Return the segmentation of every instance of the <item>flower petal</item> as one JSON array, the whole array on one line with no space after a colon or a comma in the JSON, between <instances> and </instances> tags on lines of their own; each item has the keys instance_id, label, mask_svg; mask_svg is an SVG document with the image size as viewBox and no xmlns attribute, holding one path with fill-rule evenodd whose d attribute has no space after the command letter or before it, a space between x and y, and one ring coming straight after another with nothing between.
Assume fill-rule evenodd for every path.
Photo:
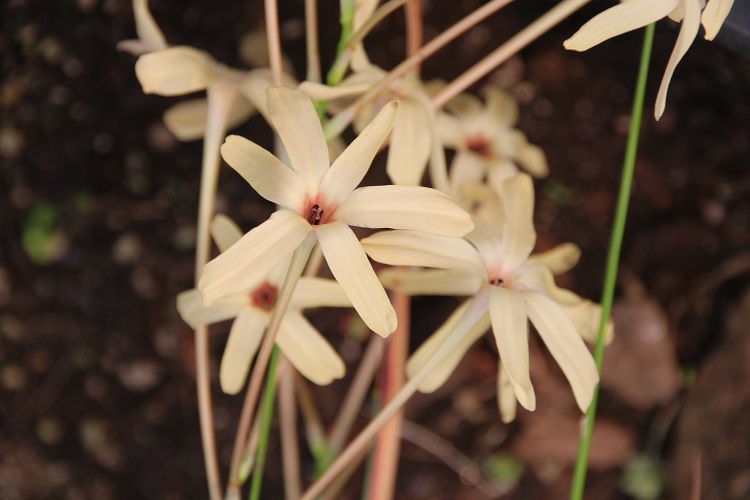
<instances>
[{"instance_id":1,"label":"flower petal","mask_svg":"<svg viewBox=\"0 0 750 500\"><path fill-rule=\"evenodd\" d=\"M487 111L489 115L495 123L503 127L511 127L516 124L519 118L519 108L518 103L512 95L496 87L488 87L486 90L486 103Z\"/></svg>"},{"instance_id":2,"label":"flower petal","mask_svg":"<svg viewBox=\"0 0 750 500\"><path fill-rule=\"evenodd\" d=\"M418 388L419 392L428 393L433 392L443 385L468 350L490 327L489 315L484 314L473 324L471 328L462 334L463 336L456 348L451 351L443 361L425 380ZM472 299L469 299L456 309L449 317L444 324L423 343L408 360L406 366L407 377L411 378L419 372L422 368L432 357L442 344L451 336L455 334L455 329L468 308Z\"/></svg>"},{"instance_id":3,"label":"flower petal","mask_svg":"<svg viewBox=\"0 0 750 500\"><path fill-rule=\"evenodd\" d=\"M164 113L163 117L165 124L172 134L180 140L186 142L200 139L204 137L208 108L208 104L205 98L183 101L173 106ZM227 118L227 130L234 128L248 119L256 109L245 98L236 98Z\"/></svg>"},{"instance_id":4,"label":"flower petal","mask_svg":"<svg viewBox=\"0 0 750 500\"><path fill-rule=\"evenodd\" d=\"M515 152L515 158L518 163L523 169L536 178L543 178L549 176L549 168L545 153L540 147L529 143L527 137L522 132L515 130L511 138Z\"/></svg>"},{"instance_id":5,"label":"flower petal","mask_svg":"<svg viewBox=\"0 0 750 500\"><path fill-rule=\"evenodd\" d=\"M235 135L230 135L221 147L221 154L225 161L236 171L263 197L277 204L295 211L300 210L305 201L306 188L299 176L271 153L254 143L242 137Z\"/></svg>"},{"instance_id":6,"label":"flower petal","mask_svg":"<svg viewBox=\"0 0 750 500\"><path fill-rule=\"evenodd\" d=\"M571 385L575 398L581 411L585 412L590 405L594 390L599 380L597 369L592 356L571 321L559 306L549 298L539 293L531 291L522 291L525 300L529 317L553 357L562 370Z\"/></svg>"},{"instance_id":7,"label":"flower petal","mask_svg":"<svg viewBox=\"0 0 750 500\"><path fill-rule=\"evenodd\" d=\"M399 111L394 126L388 153L386 171L393 184L405 186L420 186L430 154L433 138L431 133L430 114L421 103L414 99L401 99L399 103Z\"/></svg>"},{"instance_id":8,"label":"flower petal","mask_svg":"<svg viewBox=\"0 0 750 500\"><path fill-rule=\"evenodd\" d=\"M399 291L411 295L422 295L471 296L477 293L484 281L478 276L461 271L450 269L411 270L398 269L387 269L379 273L380 281L386 288Z\"/></svg>"},{"instance_id":9,"label":"flower petal","mask_svg":"<svg viewBox=\"0 0 750 500\"><path fill-rule=\"evenodd\" d=\"M734 0L709 0L702 14L701 22L705 30L705 34L704 36L706 40L712 40L715 38L727 17L733 5Z\"/></svg>"},{"instance_id":10,"label":"flower petal","mask_svg":"<svg viewBox=\"0 0 750 500\"><path fill-rule=\"evenodd\" d=\"M149 9L147 0L134 0L133 5L133 10L138 37L146 50L152 52L166 49L168 45L162 32L156 23Z\"/></svg>"},{"instance_id":11,"label":"flower petal","mask_svg":"<svg viewBox=\"0 0 750 500\"><path fill-rule=\"evenodd\" d=\"M177 297L177 308L183 320L193 328L212 324L236 317L242 309L248 305L248 301L246 296L242 294L229 297L217 301L210 306L204 306L202 296L197 289L191 289L180 293Z\"/></svg>"},{"instance_id":12,"label":"flower petal","mask_svg":"<svg viewBox=\"0 0 750 500\"><path fill-rule=\"evenodd\" d=\"M327 145L323 133L318 116L308 95L298 90L294 90L284 87L271 86L266 89L268 104L268 109L271 120L282 141L290 159L293 168L299 175L309 194L314 195L322 178L329 166Z\"/></svg>"},{"instance_id":13,"label":"flower petal","mask_svg":"<svg viewBox=\"0 0 750 500\"><path fill-rule=\"evenodd\" d=\"M498 391L497 400L502 422L507 424L513 421L516 416L517 402L514 390L509 378L505 370L501 364L498 368L497 393Z\"/></svg>"},{"instance_id":14,"label":"flower petal","mask_svg":"<svg viewBox=\"0 0 750 500\"><path fill-rule=\"evenodd\" d=\"M481 183L484 179L487 168L486 164L478 155L459 148L453 160L449 173L450 184L453 193L457 195L460 193L465 183Z\"/></svg>"},{"instance_id":15,"label":"flower petal","mask_svg":"<svg viewBox=\"0 0 750 500\"><path fill-rule=\"evenodd\" d=\"M572 243L563 243L547 251L531 255L525 265L530 267L539 266L546 267L555 275L562 274L573 268L578 263L581 253L580 247Z\"/></svg>"},{"instance_id":16,"label":"flower petal","mask_svg":"<svg viewBox=\"0 0 750 500\"><path fill-rule=\"evenodd\" d=\"M665 107L669 84L676 68L678 64L690 47L695 39L699 30L700 24L701 9L699 1L690 1L684 2L684 7L685 11L677 41L668 62L657 96L655 107L655 117L657 121L663 114Z\"/></svg>"},{"instance_id":17,"label":"flower petal","mask_svg":"<svg viewBox=\"0 0 750 500\"><path fill-rule=\"evenodd\" d=\"M481 278L485 278L486 274L483 264L475 248L467 241L463 239L438 236L408 231L383 231L361 240L361 244L367 253L376 261L391 265L417 266L459 270L475 274Z\"/></svg>"},{"instance_id":18,"label":"flower petal","mask_svg":"<svg viewBox=\"0 0 750 500\"><path fill-rule=\"evenodd\" d=\"M470 216L447 195L431 188L412 186L373 186L359 188L353 191L338 208L335 213L335 218L346 222L350 225L369 228L381 228L404 229L433 234L458 237L466 234L475 227Z\"/></svg>"},{"instance_id":19,"label":"flower petal","mask_svg":"<svg viewBox=\"0 0 750 500\"><path fill-rule=\"evenodd\" d=\"M295 309L303 309L321 307L351 307L351 301L339 283L334 280L320 278L302 277L298 282L294 290L291 302L291 307Z\"/></svg>"},{"instance_id":20,"label":"flower petal","mask_svg":"<svg viewBox=\"0 0 750 500\"><path fill-rule=\"evenodd\" d=\"M330 86L320 83L305 81L300 84L298 89L306 93L313 99L327 101L358 96L364 93L372 86L373 82L366 80L358 82L348 82L345 80L336 86Z\"/></svg>"},{"instance_id":21,"label":"flower petal","mask_svg":"<svg viewBox=\"0 0 750 500\"><path fill-rule=\"evenodd\" d=\"M503 368L508 376L514 390L516 397L522 406L530 411L535 409L536 403L534 391L530 378L529 369L528 326L526 310L523 296L518 292L493 285L490 291L490 314L492 327Z\"/></svg>"},{"instance_id":22,"label":"flower petal","mask_svg":"<svg viewBox=\"0 0 750 500\"><path fill-rule=\"evenodd\" d=\"M373 120L341 154L331 166L321 181L320 190L326 204L337 206L357 187L368 170L377 152L390 131L395 120L398 107L397 102L391 102L384 107Z\"/></svg>"},{"instance_id":23,"label":"flower petal","mask_svg":"<svg viewBox=\"0 0 750 500\"><path fill-rule=\"evenodd\" d=\"M569 50L584 51L602 42L619 35L645 26L666 17L678 4L680 0L628 0L602 12L583 25L572 37L564 42L564 47Z\"/></svg>"},{"instance_id":24,"label":"flower petal","mask_svg":"<svg viewBox=\"0 0 750 500\"><path fill-rule=\"evenodd\" d=\"M247 290L262 279L275 266L283 260L289 257L302 242L312 229L309 223L291 211L281 210L274 213L269 219L246 234L234 245L205 266L199 282L199 287L206 305L210 305L220 298L234 295Z\"/></svg>"},{"instance_id":25,"label":"flower petal","mask_svg":"<svg viewBox=\"0 0 750 500\"><path fill-rule=\"evenodd\" d=\"M552 272L548 268L541 266L524 266L515 272L512 278L513 286L518 289L524 289L531 290L546 295L559 304L563 306L572 306L580 304L583 299L574 293L566 289L560 288L556 285Z\"/></svg>"},{"instance_id":26,"label":"flower petal","mask_svg":"<svg viewBox=\"0 0 750 500\"><path fill-rule=\"evenodd\" d=\"M362 247L351 229L342 221L335 222L315 226L316 234L322 250L331 271L346 293L365 324L377 334L386 337L395 330L397 323L395 312L383 288L373 270Z\"/></svg>"},{"instance_id":27,"label":"flower petal","mask_svg":"<svg viewBox=\"0 0 750 500\"><path fill-rule=\"evenodd\" d=\"M242 233L238 226L228 217L222 214L217 214L212 220L210 226L210 230L212 237L220 251L222 253L229 249L229 248L242 238Z\"/></svg>"},{"instance_id":28,"label":"flower petal","mask_svg":"<svg viewBox=\"0 0 750 500\"><path fill-rule=\"evenodd\" d=\"M284 354L298 371L309 380L318 385L326 385L337 379L343 378L345 374L345 365L343 361L329 343L314 326L309 323L301 314L290 310L285 315L281 324L276 343Z\"/></svg>"},{"instance_id":29,"label":"flower petal","mask_svg":"<svg viewBox=\"0 0 750 500\"><path fill-rule=\"evenodd\" d=\"M214 77L212 70L213 59L206 53L190 47L178 46L142 55L136 62L135 69L137 77L145 94L157 94L167 96L182 95L198 91L204 90Z\"/></svg>"},{"instance_id":30,"label":"flower petal","mask_svg":"<svg viewBox=\"0 0 750 500\"><path fill-rule=\"evenodd\" d=\"M520 173L504 181L502 189L501 198L503 202L505 223L502 236L502 243L506 256L506 266L510 268L518 267L526 261L534 247L536 240L536 234L533 221L534 197L534 191L532 179L526 174Z\"/></svg>"},{"instance_id":31,"label":"flower petal","mask_svg":"<svg viewBox=\"0 0 750 500\"><path fill-rule=\"evenodd\" d=\"M599 325L601 318L601 305L588 300L582 300L580 303L569 306L563 306L566 315L571 319L576 329L584 340L592 344L597 341ZM610 318L605 327L604 340L606 345L610 343L614 338L614 324Z\"/></svg>"},{"instance_id":32,"label":"flower petal","mask_svg":"<svg viewBox=\"0 0 750 500\"><path fill-rule=\"evenodd\" d=\"M258 349L269 320L268 314L251 307L246 307L240 313L231 328L220 366L220 384L223 391L228 394L236 394L243 388L252 360Z\"/></svg>"}]
</instances>

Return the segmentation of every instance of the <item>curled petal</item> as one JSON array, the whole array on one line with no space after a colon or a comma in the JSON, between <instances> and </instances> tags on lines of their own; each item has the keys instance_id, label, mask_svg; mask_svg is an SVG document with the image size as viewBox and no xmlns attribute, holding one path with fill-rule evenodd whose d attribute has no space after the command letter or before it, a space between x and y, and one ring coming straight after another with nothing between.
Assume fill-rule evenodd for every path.
<instances>
[{"instance_id":1,"label":"curled petal","mask_svg":"<svg viewBox=\"0 0 750 500\"><path fill-rule=\"evenodd\" d=\"M205 89L214 77L212 70L213 60L207 53L190 47L178 46L142 55L135 64L136 75L145 94L157 94L166 96L183 95Z\"/></svg>"},{"instance_id":2,"label":"curled petal","mask_svg":"<svg viewBox=\"0 0 750 500\"><path fill-rule=\"evenodd\" d=\"M554 275L562 274L573 268L578 263L581 253L580 247L572 243L563 243L547 251L535 254L529 257L526 263L528 267L540 266L545 267L551 271Z\"/></svg>"},{"instance_id":3,"label":"curled petal","mask_svg":"<svg viewBox=\"0 0 750 500\"><path fill-rule=\"evenodd\" d=\"M318 385L326 385L337 379L343 378L345 374L345 366L344 362L323 336L299 313L292 311L287 311L282 321L276 342L280 349L298 371L309 380Z\"/></svg>"},{"instance_id":4,"label":"curled petal","mask_svg":"<svg viewBox=\"0 0 750 500\"><path fill-rule=\"evenodd\" d=\"M237 243L206 265L200 278L199 287L206 305L210 305L221 298L244 292L264 278L277 264L288 258L304 240L312 229L309 223L291 211L281 210L276 212L265 222L244 235Z\"/></svg>"},{"instance_id":5,"label":"curled petal","mask_svg":"<svg viewBox=\"0 0 750 500\"><path fill-rule=\"evenodd\" d=\"M217 214L212 220L210 226L210 230L212 237L219 248L220 252L224 252L241 239L242 233L238 226L228 217L222 214Z\"/></svg>"},{"instance_id":6,"label":"curled petal","mask_svg":"<svg viewBox=\"0 0 750 500\"><path fill-rule=\"evenodd\" d=\"M118 49L137 55L166 49L168 45L163 34L156 23L149 9L147 0L133 0L133 10L138 38L138 40L128 40L118 44Z\"/></svg>"},{"instance_id":7,"label":"curled petal","mask_svg":"<svg viewBox=\"0 0 750 500\"><path fill-rule=\"evenodd\" d=\"M483 284L483 280L477 276L463 271L448 269L415 270L387 269L379 273L380 281L386 288L399 291L411 295L423 295L468 296L475 295Z\"/></svg>"},{"instance_id":8,"label":"curled petal","mask_svg":"<svg viewBox=\"0 0 750 500\"><path fill-rule=\"evenodd\" d=\"M469 214L459 207L449 196L434 189L415 186L373 186L355 189L334 213L337 219L346 221L350 225L371 228L405 229L445 236L463 236L473 229L474 225Z\"/></svg>"},{"instance_id":9,"label":"curled petal","mask_svg":"<svg viewBox=\"0 0 750 500\"><path fill-rule=\"evenodd\" d=\"M241 312L232 326L220 365L220 384L223 391L228 394L237 394L242 388L248 373L251 362L258 349L269 318L267 314L254 308L246 307Z\"/></svg>"},{"instance_id":10,"label":"curled petal","mask_svg":"<svg viewBox=\"0 0 750 500\"><path fill-rule=\"evenodd\" d=\"M705 34L704 36L706 40L713 40L716 36L727 17L733 5L734 0L709 0L702 14L701 22L705 30Z\"/></svg>"},{"instance_id":11,"label":"curled petal","mask_svg":"<svg viewBox=\"0 0 750 500\"><path fill-rule=\"evenodd\" d=\"M414 99L404 99L399 101L399 113L394 125L388 154L386 171L393 184L405 186L420 186L430 154L433 139L430 124L430 113L421 103Z\"/></svg>"},{"instance_id":12,"label":"curled petal","mask_svg":"<svg viewBox=\"0 0 750 500\"><path fill-rule=\"evenodd\" d=\"M392 306L389 299L373 270L362 247L351 229L342 220L315 226L317 238L333 275L351 300L352 304L368 327L381 336L386 337L395 330L397 324L395 311Z\"/></svg>"},{"instance_id":13,"label":"curled petal","mask_svg":"<svg viewBox=\"0 0 750 500\"><path fill-rule=\"evenodd\" d=\"M232 296L217 301L210 306L204 306L202 296L197 289L192 289L180 293L177 297L177 308L183 320L193 328L196 328L234 318L238 315L243 308L247 307L248 303L247 297L243 294Z\"/></svg>"},{"instance_id":14,"label":"curled petal","mask_svg":"<svg viewBox=\"0 0 750 500\"><path fill-rule=\"evenodd\" d=\"M228 137L221 147L221 154L225 161L236 171L263 197L277 204L295 211L300 210L305 201L305 187L298 175L268 151L254 143L240 136L233 135Z\"/></svg>"}]
</instances>

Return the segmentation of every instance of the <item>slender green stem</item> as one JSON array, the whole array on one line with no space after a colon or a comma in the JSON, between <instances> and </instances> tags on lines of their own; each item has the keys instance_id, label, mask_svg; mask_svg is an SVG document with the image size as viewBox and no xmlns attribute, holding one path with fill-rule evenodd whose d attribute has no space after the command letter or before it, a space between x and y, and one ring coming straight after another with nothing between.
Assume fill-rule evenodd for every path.
<instances>
[{"instance_id":1,"label":"slender green stem","mask_svg":"<svg viewBox=\"0 0 750 500\"><path fill-rule=\"evenodd\" d=\"M278 364L279 352L278 347L274 346L269 362L267 373L262 405L260 436L257 453L255 466L253 472L250 494L249 496L250 500L258 500L260 496L263 474L265 464L268 441L269 437L275 399L276 379L275 373Z\"/></svg>"},{"instance_id":2,"label":"slender green stem","mask_svg":"<svg viewBox=\"0 0 750 500\"><path fill-rule=\"evenodd\" d=\"M654 23L646 27L633 105L632 113L614 222L611 236L601 303L602 310L597 340L594 352L594 357L597 368L600 374L604 350L604 332L611 313L620 255L626 221L643 110L645 91L654 32ZM584 418L570 493L570 500L580 500L583 495L591 439L596 412L599 389L598 385L594 392L591 404Z\"/></svg>"}]
</instances>

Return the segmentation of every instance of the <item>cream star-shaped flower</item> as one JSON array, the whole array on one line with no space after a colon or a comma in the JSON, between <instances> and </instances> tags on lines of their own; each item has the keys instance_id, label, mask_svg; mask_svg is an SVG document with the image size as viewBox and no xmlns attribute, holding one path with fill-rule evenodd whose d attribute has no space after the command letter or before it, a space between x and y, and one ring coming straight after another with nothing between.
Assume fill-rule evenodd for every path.
<instances>
[{"instance_id":1,"label":"cream star-shaped flower","mask_svg":"<svg viewBox=\"0 0 750 500\"><path fill-rule=\"evenodd\" d=\"M669 83L679 62L689 49L697 35L701 22L704 26L706 39L711 40L715 37L732 7L734 0L710 0L701 16L701 10L706 3L705 0L627 0L599 14L586 23L569 39L564 42L565 49L584 51L608 39L645 26L666 17L681 22L680 32L674 48L667 65L657 96L655 108L655 117L658 121L664 112Z\"/></svg>"},{"instance_id":2,"label":"cream star-shaped flower","mask_svg":"<svg viewBox=\"0 0 750 500\"><path fill-rule=\"evenodd\" d=\"M281 87L269 87L267 91L269 116L288 153L292 169L258 145L238 136L229 136L221 150L223 158L262 196L282 207L271 218L242 237L239 242L205 266L198 286L207 306L221 298L241 293L258 283L267 272L286 259L310 237L317 240L333 274L368 327L383 336L390 334L396 327L395 312L350 225L369 228L407 229L446 236L462 236L474 228L470 216L446 195L435 190L421 187L379 186L357 188L395 121L397 109L396 103L387 104L378 115L331 165L328 159L328 151L320 123L309 97L303 92Z\"/></svg>"},{"instance_id":3,"label":"cream star-shaped flower","mask_svg":"<svg viewBox=\"0 0 750 500\"><path fill-rule=\"evenodd\" d=\"M244 384L251 362L257 351L269 322L289 262L282 262L248 292L224 298L209 306L204 306L199 291L193 288L178 295L177 307L183 319L194 328L234 318L220 366L220 382L223 392L230 394L237 394ZM301 309L319 307L350 307L351 303L339 284L332 280L302 277L298 283L291 298L290 307L286 310L275 341L282 352L302 375L318 385L325 385L345 375L345 364L322 335L301 313ZM220 251L224 252L240 239L242 234L237 226L225 216L218 215L212 220L211 231Z\"/></svg>"},{"instance_id":4,"label":"cream star-shaped flower","mask_svg":"<svg viewBox=\"0 0 750 500\"><path fill-rule=\"evenodd\" d=\"M505 420L512 418L501 388L510 386L521 405L530 410L535 410L535 396L529 375L528 320L534 325L571 385L578 406L584 411L589 405L599 377L593 360L573 322L562 307L580 305L584 300L571 292L557 288L548 269L544 267L529 265L528 260L536 239L532 218L533 210L533 186L529 175L519 173L503 182L503 212L496 215L502 220L503 229L499 234L481 220L476 220L476 229L463 239L451 239L405 231L385 231L362 240L363 247L374 260L392 265L421 266L439 268L431 271L424 271L410 278L404 273L390 277L389 284L409 293L424 293L471 296L408 361L407 374L417 373L448 336L463 335L459 345L433 374L420 386L420 390L429 392L442 385L471 345L491 326L494 334L501 360L498 382L501 413ZM456 326L467 311L473 311L470 328L456 331Z\"/></svg>"}]
</instances>

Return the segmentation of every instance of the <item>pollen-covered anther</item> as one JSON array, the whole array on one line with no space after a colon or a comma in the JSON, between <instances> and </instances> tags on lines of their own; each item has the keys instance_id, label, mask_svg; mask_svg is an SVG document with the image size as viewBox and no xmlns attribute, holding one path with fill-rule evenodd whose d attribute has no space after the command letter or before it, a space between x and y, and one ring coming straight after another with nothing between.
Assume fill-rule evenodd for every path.
<instances>
[{"instance_id":1,"label":"pollen-covered anther","mask_svg":"<svg viewBox=\"0 0 750 500\"><path fill-rule=\"evenodd\" d=\"M314 204L311 208L307 220L311 225L319 225L324 214L324 212L318 204Z\"/></svg>"},{"instance_id":2,"label":"pollen-covered anther","mask_svg":"<svg viewBox=\"0 0 750 500\"><path fill-rule=\"evenodd\" d=\"M489 283L494 286L500 286L504 283L503 279L499 278L496 278L491 280L490 279Z\"/></svg>"},{"instance_id":3,"label":"pollen-covered anther","mask_svg":"<svg viewBox=\"0 0 750 500\"><path fill-rule=\"evenodd\" d=\"M277 287L267 282L264 282L258 286L249 293L251 304L255 307L269 312L272 311L277 301L278 291Z\"/></svg>"}]
</instances>

